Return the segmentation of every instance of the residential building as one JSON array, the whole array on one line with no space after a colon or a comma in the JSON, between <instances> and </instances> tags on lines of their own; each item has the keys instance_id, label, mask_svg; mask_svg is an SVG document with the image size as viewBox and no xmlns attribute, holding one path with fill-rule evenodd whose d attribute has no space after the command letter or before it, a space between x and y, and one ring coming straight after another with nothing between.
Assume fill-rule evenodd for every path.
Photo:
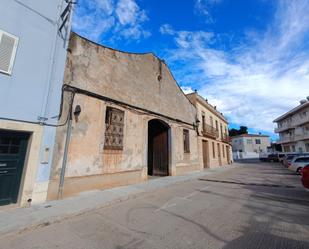
<instances>
[{"instance_id":1,"label":"residential building","mask_svg":"<svg viewBox=\"0 0 309 249\"><path fill-rule=\"evenodd\" d=\"M277 123L277 128L275 128L275 132L279 134L279 139L277 143L282 145L283 152L309 152L309 97L307 97L307 100L300 101L300 105L287 112L274 120L275 123Z\"/></svg>"},{"instance_id":2,"label":"residential building","mask_svg":"<svg viewBox=\"0 0 309 249\"><path fill-rule=\"evenodd\" d=\"M22 206L46 201L50 169L56 128L60 105L62 84L66 54L67 37L70 31L70 22L72 6L64 0L46 1L22 1L2 0L0 11L0 205L9 205Z\"/></svg>"},{"instance_id":3,"label":"residential building","mask_svg":"<svg viewBox=\"0 0 309 249\"><path fill-rule=\"evenodd\" d=\"M62 115L59 124L65 123L70 112L74 112L73 120L66 125L57 127L57 135L50 182L48 192L48 199L71 196L86 191L142 182L153 176L179 175L202 169L199 161L197 133L195 129L196 125L196 109L178 86L166 64L152 53L139 54L120 51L94 43L72 32L69 45L64 84L64 99Z\"/></svg>"},{"instance_id":4,"label":"residential building","mask_svg":"<svg viewBox=\"0 0 309 249\"><path fill-rule=\"evenodd\" d=\"M194 93L187 94L188 99L193 103L197 110L197 119L199 124L197 128L198 134L198 142L199 146L200 162L203 168L210 168L218 166L226 165L232 163L231 150L230 140L228 134L228 122L224 116L213 106L206 100L196 92L192 92Z\"/></svg>"},{"instance_id":5,"label":"residential building","mask_svg":"<svg viewBox=\"0 0 309 249\"><path fill-rule=\"evenodd\" d=\"M236 159L257 158L259 158L259 155L263 153L267 153L268 149L266 148L270 146L270 141L269 136L265 135L257 134L242 134L240 135L231 137L232 143L233 158Z\"/></svg>"}]
</instances>

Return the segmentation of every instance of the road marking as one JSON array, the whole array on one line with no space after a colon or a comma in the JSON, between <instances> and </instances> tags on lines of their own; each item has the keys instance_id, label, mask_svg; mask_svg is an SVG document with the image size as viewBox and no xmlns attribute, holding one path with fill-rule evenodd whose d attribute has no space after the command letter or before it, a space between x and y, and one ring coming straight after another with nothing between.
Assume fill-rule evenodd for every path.
<instances>
[{"instance_id":1,"label":"road marking","mask_svg":"<svg viewBox=\"0 0 309 249\"><path fill-rule=\"evenodd\" d=\"M163 210L167 210L169 208L177 206L177 200L186 201L193 201L193 200L189 198L191 198L198 194L201 191L203 191L209 188L209 186L204 187L198 191L195 191L186 196L182 197L176 196L169 200L163 205L159 208L154 211L155 212L157 212Z\"/></svg>"}]
</instances>

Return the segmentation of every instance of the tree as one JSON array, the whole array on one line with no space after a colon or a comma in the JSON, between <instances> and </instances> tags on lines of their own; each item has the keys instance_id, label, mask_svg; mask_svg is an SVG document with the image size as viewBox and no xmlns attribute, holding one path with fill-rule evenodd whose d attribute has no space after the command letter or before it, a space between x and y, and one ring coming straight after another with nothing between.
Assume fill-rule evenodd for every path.
<instances>
[{"instance_id":1,"label":"tree","mask_svg":"<svg viewBox=\"0 0 309 249\"><path fill-rule=\"evenodd\" d=\"M233 128L229 130L229 136L235 136L243 134L248 134L248 128L245 126L240 126L240 128L238 129Z\"/></svg>"}]
</instances>

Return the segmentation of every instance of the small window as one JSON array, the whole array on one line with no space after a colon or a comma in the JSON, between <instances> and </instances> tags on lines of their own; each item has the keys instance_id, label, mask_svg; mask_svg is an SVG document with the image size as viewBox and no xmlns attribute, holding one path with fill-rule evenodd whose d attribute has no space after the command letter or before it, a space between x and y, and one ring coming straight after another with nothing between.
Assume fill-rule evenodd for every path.
<instances>
[{"instance_id":1,"label":"small window","mask_svg":"<svg viewBox=\"0 0 309 249\"><path fill-rule=\"evenodd\" d=\"M190 153L190 147L189 134L189 130L184 129L183 132L184 149L185 154L186 153Z\"/></svg>"},{"instance_id":2,"label":"small window","mask_svg":"<svg viewBox=\"0 0 309 249\"><path fill-rule=\"evenodd\" d=\"M124 120L124 111L122 111L118 109L110 107L107 107L106 111L105 122L106 126L105 135L104 149L113 150L122 150L123 148L123 140Z\"/></svg>"},{"instance_id":3,"label":"small window","mask_svg":"<svg viewBox=\"0 0 309 249\"><path fill-rule=\"evenodd\" d=\"M247 144L252 144L252 140L251 139L247 139Z\"/></svg>"},{"instance_id":4,"label":"small window","mask_svg":"<svg viewBox=\"0 0 309 249\"><path fill-rule=\"evenodd\" d=\"M15 58L18 43L18 39L17 37L5 32L0 30L0 72L3 73L11 75Z\"/></svg>"},{"instance_id":5,"label":"small window","mask_svg":"<svg viewBox=\"0 0 309 249\"><path fill-rule=\"evenodd\" d=\"M255 143L257 144L261 144L261 140L259 139L255 139Z\"/></svg>"},{"instance_id":6,"label":"small window","mask_svg":"<svg viewBox=\"0 0 309 249\"><path fill-rule=\"evenodd\" d=\"M216 155L215 154L215 144L216 143L212 142L213 156L214 159Z\"/></svg>"}]
</instances>

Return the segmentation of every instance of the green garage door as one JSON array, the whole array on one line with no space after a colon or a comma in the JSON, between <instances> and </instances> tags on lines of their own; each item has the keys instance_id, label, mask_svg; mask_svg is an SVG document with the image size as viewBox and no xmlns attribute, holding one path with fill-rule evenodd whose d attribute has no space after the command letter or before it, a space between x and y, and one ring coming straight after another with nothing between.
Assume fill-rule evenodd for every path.
<instances>
[{"instance_id":1,"label":"green garage door","mask_svg":"<svg viewBox=\"0 0 309 249\"><path fill-rule=\"evenodd\" d=\"M29 139L29 134L16 132L6 131L0 130L0 205L4 205L17 202L18 195L23 169L27 147L28 137Z\"/></svg>"}]
</instances>

